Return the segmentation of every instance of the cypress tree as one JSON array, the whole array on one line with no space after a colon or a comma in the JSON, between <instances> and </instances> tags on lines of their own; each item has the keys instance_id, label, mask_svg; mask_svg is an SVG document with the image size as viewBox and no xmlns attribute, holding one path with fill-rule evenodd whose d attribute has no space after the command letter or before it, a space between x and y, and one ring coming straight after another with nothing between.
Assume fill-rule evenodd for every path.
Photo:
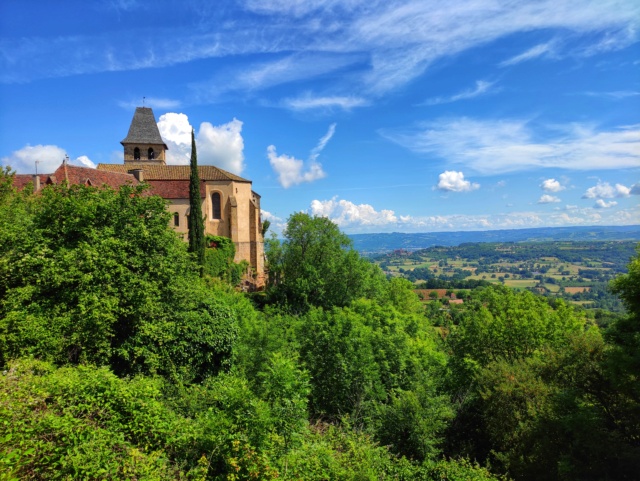
<instances>
[{"instance_id":1,"label":"cypress tree","mask_svg":"<svg viewBox=\"0 0 640 481\"><path fill-rule=\"evenodd\" d=\"M204 225L202 211L202 200L200 194L200 182L197 163L197 154L194 133L192 129L192 144L190 166L189 203L190 201L190 214L188 218L188 228L189 252L195 253L202 274L203 270L205 254Z\"/></svg>"}]
</instances>

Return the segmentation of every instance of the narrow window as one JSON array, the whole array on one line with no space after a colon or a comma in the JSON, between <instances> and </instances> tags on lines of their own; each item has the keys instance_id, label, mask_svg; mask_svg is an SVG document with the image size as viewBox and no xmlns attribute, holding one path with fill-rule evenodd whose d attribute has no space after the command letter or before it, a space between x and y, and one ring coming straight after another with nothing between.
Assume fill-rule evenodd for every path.
<instances>
[{"instance_id":1,"label":"narrow window","mask_svg":"<svg viewBox=\"0 0 640 481\"><path fill-rule=\"evenodd\" d=\"M148 151L148 158L149 160L153 160L155 155L154 152L153 148L149 148Z\"/></svg>"},{"instance_id":2,"label":"narrow window","mask_svg":"<svg viewBox=\"0 0 640 481\"><path fill-rule=\"evenodd\" d=\"M179 227L180 223L179 213L174 213L173 218L174 225L175 227Z\"/></svg>"},{"instance_id":3,"label":"narrow window","mask_svg":"<svg viewBox=\"0 0 640 481\"><path fill-rule=\"evenodd\" d=\"M134 160L140 160L140 150L137 146L134 150Z\"/></svg>"},{"instance_id":4,"label":"narrow window","mask_svg":"<svg viewBox=\"0 0 640 481\"><path fill-rule=\"evenodd\" d=\"M212 212L212 219L221 219L221 198L220 193L216 192L215 192L211 194Z\"/></svg>"}]
</instances>

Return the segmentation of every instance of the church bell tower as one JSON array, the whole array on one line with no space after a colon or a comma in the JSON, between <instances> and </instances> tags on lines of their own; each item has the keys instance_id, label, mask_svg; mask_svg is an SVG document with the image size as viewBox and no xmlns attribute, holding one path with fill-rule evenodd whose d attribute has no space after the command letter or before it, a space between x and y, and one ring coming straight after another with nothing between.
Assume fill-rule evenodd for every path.
<instances>
[{"instance_id":1,"label":"church bell tower","mask_svg":"<svg viewBox=\"0 0 640 481\"><path fill-rule=\"evenodd\" d=\"M168 148L161 137L159 131L152 109L145 107L137 107L134 114L127 136L121 143L124 148L124 160L125 164L166 165L166 151Z\"/></svg>"}]
</instances>

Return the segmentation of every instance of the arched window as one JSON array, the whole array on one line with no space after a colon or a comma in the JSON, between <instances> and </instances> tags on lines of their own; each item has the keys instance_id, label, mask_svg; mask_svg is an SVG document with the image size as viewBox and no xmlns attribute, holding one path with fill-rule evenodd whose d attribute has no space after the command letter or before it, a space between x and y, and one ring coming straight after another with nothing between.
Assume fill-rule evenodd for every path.
<instances>
[{"instance_id":1,"label":"arched window","mask_svg":"<svg viewBox=\"0 0 640 481\"><path fill-rule=\"evenodd\" d=\"M173 218L174 226L177 227L180 225L180 218L179 213L174 213Z\"/></svg>"},{"instance_id":2,"label":"arched window","mask_svg":"<svg viewBox=\"0 0 640 481\"><path fill-rule=\"evenodd\" d=\"M220 194L221 193L215 192L211 194L212 214L212 219L221 219L221 198Z\"/></svg>"},{"instance_id":3,"label":"arched window","mask_svg":"<svg viewBox=\"0 0 640 481\"><path fill-rule=\"evenodd\" d=\"M149 148L148 151L148 158L149 160L153 160L155 155L154 152L153 148Z\"/></svg>"},{"instance_id":4,"label":"arched window","mask_svg":"<svg viewBox=\"0 0 640 481\"><path fill-rule=\"evenodd\" d=\"M134 150L134 160L140 160L140 150L137 146Z\"/></svg>"}]
</instances>

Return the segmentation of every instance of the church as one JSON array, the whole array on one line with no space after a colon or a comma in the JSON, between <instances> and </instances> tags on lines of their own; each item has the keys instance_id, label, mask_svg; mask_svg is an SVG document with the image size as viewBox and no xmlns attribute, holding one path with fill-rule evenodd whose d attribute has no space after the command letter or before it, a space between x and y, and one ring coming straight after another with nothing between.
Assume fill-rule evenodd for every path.
<instances>
[{"instance_id":1,"label":"church","mask_svg":"<svg viewBox=\"0 0 640 481\"><path fill-rule=\"evenodd\" d=\"M260 196L252 190L251 181L211 165L202 165L198 167L201 184L202 211L205 218L205 234L228 237L234 242L236 249L235 262L246 261L252 266L257 286L264 284L264 249L260 211ZM124 164L100 164L96 167L99 171L120 174L131 174L140 182L145 182L150 185L152 194L159 195L169 202L168 208L172 214L171 225L178 232L184 234L185 238L188 231L187 220L189 213L189 189L190 167L186 165L166 165L167 146L161 137L152 109L145 107L137 107L126 138L121 142L124 148Z\"/></svg>"},{"instance_id":2,"label":"church","mask_svg":"<svg viewBox=\"0 0 640 481\"><path fill-rule=\"evenodd\" d=\"M14 183L19 188L32 180L37 191L41 185L61 183L92 185L98 187L106 184L114 189L126 183L137 184L143 182L149 185L151 194L160 196L168 201L168 209L172 214L170 225L187 240L188 229L190 165L166 165L167 146L160 134L152 108L138 107L135 111L127 136L121 143L124 148L123 164L99 164L96 169L68 165L65 161L53 174L15 176ZM260 213L260 196L252 190L252 182L239 176L211 165L199 165L200 191L204 220L205 234L228 237L233 241L236 249L235 262L247 261L252 268L246 279L253 287L262 287L265 281L264 266L264 246Z\"/></svg>"}]
</instances>

